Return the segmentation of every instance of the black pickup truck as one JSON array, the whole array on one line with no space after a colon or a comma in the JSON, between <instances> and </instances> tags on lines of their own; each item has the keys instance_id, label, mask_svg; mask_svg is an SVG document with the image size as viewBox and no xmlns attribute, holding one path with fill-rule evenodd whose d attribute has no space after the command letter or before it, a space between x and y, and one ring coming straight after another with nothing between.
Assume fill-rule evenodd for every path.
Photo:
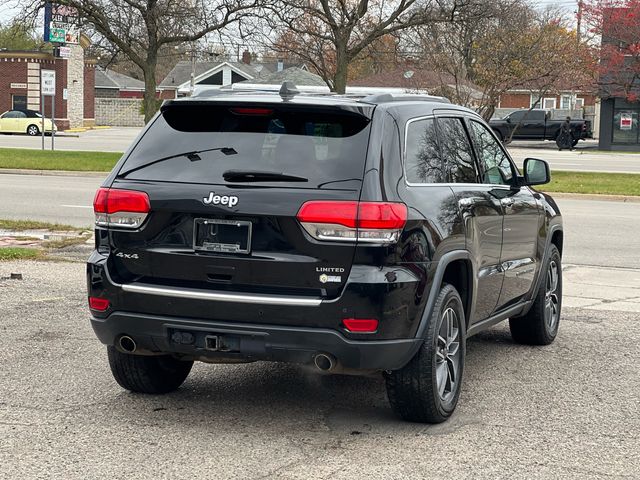
<instances>
[{"instance_id":1,"label":"black pickup truck","mask_svg":"<svg viewBox=\"0 0 640 480\"><path fill-rule=\"evenodd\" d=\"M489 123L496 134L503 142L512 139L556 140L560 131L560 128L564 120L551 120L549 111L540 109L535 109L531 110L518 110L513 112L501 119L491 119ZM591 122L587 120L571 120L571 124L573 136L573 145L577 144L580 139L592 138L592 133Z\"/></svg>"}]
</instances>

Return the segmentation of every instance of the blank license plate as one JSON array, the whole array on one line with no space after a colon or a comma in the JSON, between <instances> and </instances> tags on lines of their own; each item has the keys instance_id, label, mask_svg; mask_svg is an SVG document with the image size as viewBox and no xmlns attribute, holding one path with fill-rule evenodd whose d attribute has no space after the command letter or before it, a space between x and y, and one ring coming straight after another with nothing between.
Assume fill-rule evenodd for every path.
<instances>
[{"instance_id":1,"label":"blank license plate","mask_svg":"<svg viewBox=\"0 0 640 480\"><path fill-rule=\"evenodd\" d=\"M249 253L250 249L252 224L248 221L205 219L199 218L194 220L194 249L214 252L233 253Z\"/></svg>"}]
</instances>

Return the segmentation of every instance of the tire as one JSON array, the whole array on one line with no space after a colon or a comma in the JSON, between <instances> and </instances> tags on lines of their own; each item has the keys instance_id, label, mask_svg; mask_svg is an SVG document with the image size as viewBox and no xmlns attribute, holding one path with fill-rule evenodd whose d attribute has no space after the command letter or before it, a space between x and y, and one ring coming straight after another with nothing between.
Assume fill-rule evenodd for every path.
<instances>
[{"instance_id":1,"label":"tire","mask_svg":"<svg viewBox=\"0 0 640 480\"><path fill-rule=\"evenodd\" d=\"M402 368L385 374L387 393L392 410L401 418L408 421L427 423L441 423L449 418L455 409L461 390L466 349L466 323L462 301L457 291L452 285L444 284L437 297L422 346L409 363ZM447 325L453 326L447 330Z\"/></svg>"},{"instance_id":2,"label":"tire","mask_svg":"<svg viewBox=\"0 0 640 480\"><path fill-rule=\"evenodd\" d=\"M33 124L32 124L28 126L26 130L27 135L31 136L35 136L39 134L41 132L40 131L37 125Z\"/></svg>"},{"instance_id":3,"label":"tire","mask_svg":"<svg viewBox=\"0 0 640 480\"><path fill-rule=\"evenodd\" d=\"M518 343L532 345L549 345L554 341L557 335L559 326L562 302L562 277L561 258L558 248L551 243L549 256L541 272L544 276L534 300L532 307L525 315L508 320L513 340Z\"/></svg>"},{"instance_id":4,"label":"tire","mask_svg":"<svg viewBox=\"0 0 640 480\"><path fill-rule=\"evenodd\" d=\"M144 356L123 353L108 345L107 349L110 368L115 379L120 386L127 390L134 392L152 394L162 394L171 392L180 387L187 377L193 365L193 361L181 361L167 355L159 356Z\"/></svg>"}]
</instances>

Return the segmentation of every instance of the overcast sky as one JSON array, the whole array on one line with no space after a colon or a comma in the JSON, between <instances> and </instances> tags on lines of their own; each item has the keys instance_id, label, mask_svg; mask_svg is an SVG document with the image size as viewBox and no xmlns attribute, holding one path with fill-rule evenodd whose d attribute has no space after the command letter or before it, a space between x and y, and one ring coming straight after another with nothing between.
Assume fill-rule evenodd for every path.
<instances>
[{"instance_id":1,"label":"overcast sky","mask_svg":"<svg viewBox=\"0 0 640 480\"><path fill-rule=\"evenodd\" d=\"M14 16L18 14L19 10L17 7L19 0L0 0L0 24L5 24L11 21ZM545 8L548 6L560 7L568 13L577 10L577 0L532 0L531 3L541 8Z\"/></svg>"}]
</instances>

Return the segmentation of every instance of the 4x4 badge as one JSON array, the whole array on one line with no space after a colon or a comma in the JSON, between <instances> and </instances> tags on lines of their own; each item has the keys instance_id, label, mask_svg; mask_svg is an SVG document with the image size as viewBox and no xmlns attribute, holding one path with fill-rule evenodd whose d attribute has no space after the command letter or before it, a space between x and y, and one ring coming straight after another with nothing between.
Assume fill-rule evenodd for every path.
<instances>
[{"instance_id":1,"label":"4x4 badge","mask_svg":"<svg viewBox=\"0 0 640 480\"><path fill-rule=\"evenodd\" d=\"M238 204L239 200L238 196L231 195L233 196L221 195L216 195L215 192L210 192L209 196L203 198L203 203L207 205L223 205L233 207Z\"/></svg>"}]
</instances>

